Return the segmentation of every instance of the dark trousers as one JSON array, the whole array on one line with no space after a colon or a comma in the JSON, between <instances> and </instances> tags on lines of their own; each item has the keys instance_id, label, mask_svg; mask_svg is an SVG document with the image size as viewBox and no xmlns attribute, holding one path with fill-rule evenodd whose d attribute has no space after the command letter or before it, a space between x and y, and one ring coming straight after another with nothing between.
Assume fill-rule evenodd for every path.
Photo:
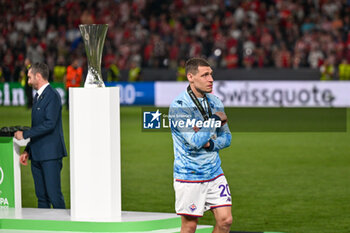
<instances>
[{"instance_id":1,"label":"dark trousers","mask_svg":"<svg viewBox=\"0 0 350 233\"><path fill-rule=\"evenodd\" d=\"M65 209L65 204L63 196L61 190L61 180L60 175L62 168L62 159L55 160L37 161L31 160L31 168L35 186L35 190L38 201L38 208L51 208L52 203L53 208L60 209Z\"/></svg>"}]
</instances>

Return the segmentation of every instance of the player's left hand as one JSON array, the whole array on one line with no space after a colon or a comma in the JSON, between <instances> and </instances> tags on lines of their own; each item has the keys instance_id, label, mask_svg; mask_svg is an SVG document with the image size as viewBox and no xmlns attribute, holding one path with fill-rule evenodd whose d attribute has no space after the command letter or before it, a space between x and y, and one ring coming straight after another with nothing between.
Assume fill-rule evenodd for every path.
<instances>
[{"instance_id":1,"label":"player's left hand","mask_svg":"<svg viewBox=\"0 0 350 233\"><path fill-rule=\"evenodd\" d=\"M20 156L20 160L19 160L21 164L26 166L27 164L28 166L28 160L29 156L28 152L24 151Z\"/></svg>"},{"instance_id":2,"label":"player's left hand","mask_svg":"<svg viewBox=\"0 0 350 233\"><path fill-rule=\"evenodd\" d=\"M210 146L209 140L203 147L205 148L209 148Z\"/></svg>"},{"instance_id":3,"label":"player's left hand","mask_svg":"<svg viewBox=\"0 0 350 233\"><path fill-rule=\"evenodd\" d=\"M227 115L223 112L216 112L215 115L217 115L221 120L221 126L225 125L227 122Z\"/></svg>"},{"instance_id":4,"label":"player's left hand","mask_svg":"<svg viewBox=\"0 0 350 233\"><path fill-rule=\"evenodd\" d=\"M18 140L22 140L23 138L23 131L16 131L14 135L14 137Z\"/></svg>"}]
</instances>

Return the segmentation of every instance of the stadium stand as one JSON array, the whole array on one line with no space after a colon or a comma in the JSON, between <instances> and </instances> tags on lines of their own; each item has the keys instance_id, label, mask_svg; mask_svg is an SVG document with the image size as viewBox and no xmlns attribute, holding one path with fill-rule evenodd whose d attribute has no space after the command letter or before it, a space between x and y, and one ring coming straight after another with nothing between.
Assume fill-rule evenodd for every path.
<instances>
[{"instance_id":1,"label":"stadium stand","mask_svg":"<svg viewBox=\"0 0 350 233\"><path fill-rule=\"evenodd\" d=\"M194 56L204 56L211 62L212 66L220 69L289 68L293 69L310 68L318 71L325 61L337 68L344 58L350 61L350 2L341 0L294 1L290 0L209 0L205 1L195 0L102 0L98 1L50 0L46 1L10 0L2 0L0 4L2 19L0 23L0 57L1 61L0 76L1 81L19 81L19 72L27 56L33 61L46 61L52 71L62 56L67 67L74 58L79 58L82 65L86 67L85 53L78 26L80 24L108 24L109 28L104 49L103 66L107 71L114 60L119 70L128 70L133 63L142 68L165 68L176 70L179 61Z\"/></svg>"}]
</instances>

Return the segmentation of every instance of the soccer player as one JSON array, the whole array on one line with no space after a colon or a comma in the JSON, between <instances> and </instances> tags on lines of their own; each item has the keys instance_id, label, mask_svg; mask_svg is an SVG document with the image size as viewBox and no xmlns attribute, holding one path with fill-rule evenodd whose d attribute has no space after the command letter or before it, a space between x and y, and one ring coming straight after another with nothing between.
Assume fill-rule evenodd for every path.
<instances>
[{"instance_id":1,"label":"soccer player","mask_svg":"<svg viewBox=\"0 0 350 233\"><path fill-rule=\"evenodd\" d=\"M189 82L188 88L173 100L169 110L174 150L174 186L176 202L175 205L176 213L181 216L182 224L180 233L195 232L198 222L198 218L203 216L204 211L211 210L215 216L216 224L213 232L229 232L232 222L231 205L231 196L228 184L221 167L221 161L219 157L219 150L228 147L231 142L231 134L227 124L227 117L224 111L223 103L215 96L211 94L213 85L212 69L206 60L199 58L192 58L187 61L185 66L186 70L186 75Z\"/></svg>"}]
</instances>

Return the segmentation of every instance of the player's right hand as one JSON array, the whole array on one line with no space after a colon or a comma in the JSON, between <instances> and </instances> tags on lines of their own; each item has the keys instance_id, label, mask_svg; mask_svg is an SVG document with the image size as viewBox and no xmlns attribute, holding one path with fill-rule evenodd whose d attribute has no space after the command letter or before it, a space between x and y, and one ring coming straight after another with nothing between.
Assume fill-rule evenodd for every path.
<instances>
[{"instance_id":1,"label":"player's right hand","mask_svg":"<svg viewBox=\"0 0 350 233\"><path fill-rule=\"evenodd\" d=\"M216 112L215 115L216 115L221 119L222 125L221 123L222 126L227 123L227 115L223 112Z\"/></svg>"},{"instance_id":2,"label":"player's right hand","mask_svg":"<svg viewBox=\"0 0 350 233\"><path fill-rule=\"evenodd\" d=\"M23 138L23 131L16 131L14 135L14 137L18 140L22 140Z\"/></svg>"}]
</instances>

